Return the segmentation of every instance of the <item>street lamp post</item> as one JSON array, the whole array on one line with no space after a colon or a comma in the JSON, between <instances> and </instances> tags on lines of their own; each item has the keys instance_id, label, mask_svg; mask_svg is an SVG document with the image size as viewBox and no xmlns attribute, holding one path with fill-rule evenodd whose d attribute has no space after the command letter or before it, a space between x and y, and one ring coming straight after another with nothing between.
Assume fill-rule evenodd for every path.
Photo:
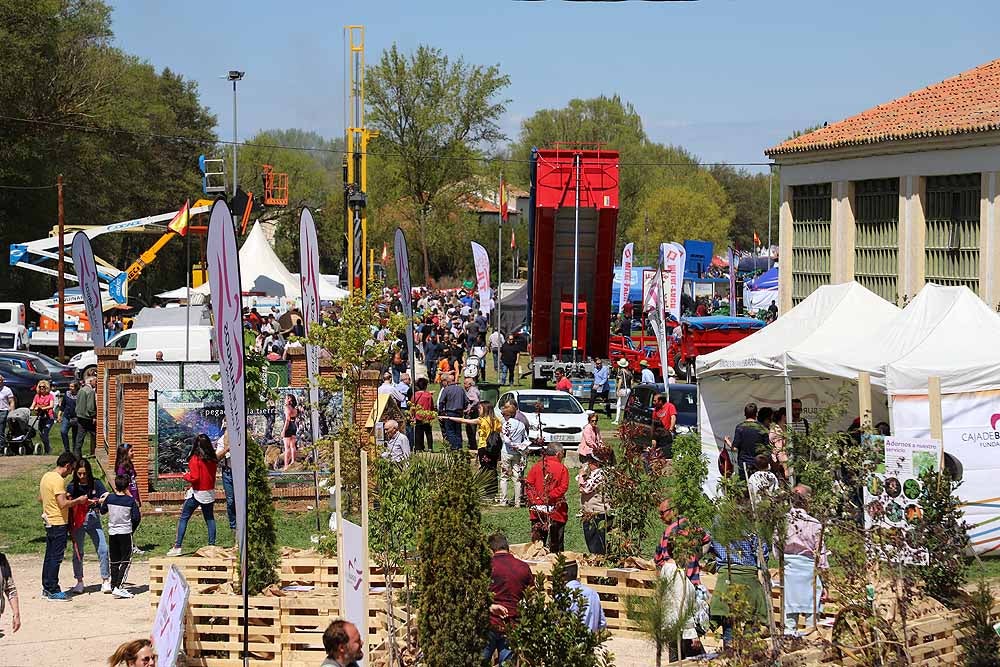
<instances>
[{"instance_id":1,"label":"street lamp post","mask_svg":"<svg viewBox=\"0 0 1000 667\"><path fill-rule=\"evenodd\" d=\"M243 79L245 71L230 70L228 74L227 79L232 82L233 90L233 184L232 193L235 198L238 185L237 145L238 141L237 134L237 82Z\"/></svg>"}]
</instances>

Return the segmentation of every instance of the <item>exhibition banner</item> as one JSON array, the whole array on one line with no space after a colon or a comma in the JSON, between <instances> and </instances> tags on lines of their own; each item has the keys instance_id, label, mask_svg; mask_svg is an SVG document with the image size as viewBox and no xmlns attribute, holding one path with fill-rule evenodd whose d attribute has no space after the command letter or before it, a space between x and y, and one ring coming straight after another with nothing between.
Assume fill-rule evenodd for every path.
<instances>
[{"instance_id":1,"label":"exhibition banner","mask_svg":"<svg viewBox=\"0 0 1000 667\"><path fill-rule=\"evenodd\" d=\"M394 246L395 258L402 310L407 323L406 337L408 356L413 382L416 380L415 375L414 334L412 304L412 292L410 274L408 263L408 250L405 235L402 229L397 227L394 238Z\"/></svg>"},{"instance_id":2,"label":"exhibition banner","mask_svg":"<svg viewBox=\"0 0 1000 667\"><path fill-rule=\"evenodd\" d=\"M95 349L105 347L105 331L103 319L102 301L98 276L95 260L90 240L83 231L75 233L72 243L72 256L80 286L82 296L90 326L91 337Z\"/></svg>"},{"instance_id":3,"label":"exhibition banner","mask_svg":"<svg viewBox=\"0 0 1000 667\"><path fill-rule=\"evenodd\" d=\"M341 521L343 553L341 557L341 565L345 574L341 591L342 599L342 616L357 627L361 637L368 637L368 620L366 580L365 574L366 562L366 535L362 527L345 519ZM362 667L364 663L359 661Z\"/></svg>"},{"instance_id":4,"label":"exhibition banner","mask_svg":"<svg viewBox=\"0 0 1000 667\"><path fill-rule=\"evenodd\" d=\"M686 252L682 244L672 243L661 243L659 258L659 265L662 269L664 274L664 289L663 294L664 308L675 320L680 321L681 315L681 291L683 286L684 266Z\"/></svg>"},{"instance_id":5,"label":"exhibition banner","mask_svg":"<svg viewBox=\"0 0 1000 667\"><path fill-rule=\"evenodd\" d=\"M620 285L619 306L619 314L624 310L624 304L628 301L631 285L634 245L632 242L625 245L622 254L622 263L623 271L622 280Z\"/></svg>"},{"instance_id":6,"label":"exhibition banner","mask_svg":"<svg viewBox=\"0 0 1000 667\"><path fill-rule=\"evenodd\" d=\"M477 286L480 302L480 311L483 315L487 315L492 310L493 304L492 294L490 288L490 262L488 254L485 248L477 243L473 242L471 243L477 280Z\"/></svg>"},{"instance_id":7,"label":"exhibition banner","mask_svg":"<svg viewBox=\"0 0 1000 667\"><path fill-rule=\"evenodd\" d=\"M209 270L209 280L226 420L228 428L236 510L237 533L242 565L241 572L246 573L246 527L247 523L246 442L245 358L242 315L242 297L238 251L232 214L226 202L220 199L213 204L208 229L206 262Z\"/></svg>"},{"instance_id":8,"label":"exhibition banner","mask_svg":"<svg viewBox=\"0 0 1000 667\"><path fill-rule=\"evenodd\" d=\"M176 565L170 565L158 603L150 637L157 659L157 664L161 667L174 667L180 654L184 634L185 612L189 594L189 586Z\"/></svg>"},{"instance_id":9,"label":"exhibition banner","mask_svg":"<svg viewBox=\"0 0 1000 667\"><path fill-rule=\"evenodd\" d=\"M315 225L309 208L303 208L300 218L300 283L302 303L303 326L307 338L315 324L320 323L320 301L318 285L320 278L318 242ZM307 343L305 346L308 376L311 433L313 444L319 439L319 347Z\"/></svg>"},{"instance_id":10,"label":"exhibition banner","mask_svg":"<svg viewBox=\"0 0 1000 667\"><path fill-rule=\"evenodd\" d=\"M1000 550L1000 493L997 482L1000 467L1000 390L946 394L942 396L943 453L944 467L952 477L962 483L955 492L963 504L971 545L980 554ZM926 395L894 395L891 404L893 434L903 438L926 438L929 434L929 401Z\"/></svg>"}]
</instances>

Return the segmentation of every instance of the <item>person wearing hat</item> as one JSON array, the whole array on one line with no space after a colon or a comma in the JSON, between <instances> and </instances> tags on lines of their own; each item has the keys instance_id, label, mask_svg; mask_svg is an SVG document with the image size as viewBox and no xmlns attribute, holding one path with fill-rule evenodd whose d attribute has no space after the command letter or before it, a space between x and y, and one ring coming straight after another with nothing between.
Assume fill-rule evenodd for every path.
<instances>
[{"instance_id":1,"label":"person wearing hat","mask_svg":"<svg viewBox=\"0 0 1000 667\"><path fill-rule=\"evenodd\" d=\"M606 554L607 533L610 510L608 499L605 493L606 475L603 466L610 461L611 450L603 446L581 456L581 469L577 476L581 501L582 526L588 550L591 554Z\"/></svg>"},{"instance_id":2,"label":"person wearing hat","mask_svg":"<svg viewBox=\"0 0 1000 667\"><path fill-rule=\"evenodd\" d=\"M655 376L653 372L649 367L648 361L644 359L640 361L641 373L641 382L651 384L655 383Z\"/></svg>"},{"instance_id":3,"label":"person wearing hat","mask_svg":"<svg viewBox=\"0 0 1000 667\"><path fill-rule=\"evenodd\" d=\"M629 395L631 391L633 380L633 374L629 367L628 361L624 358L620 358L616 363L617 367L616 374L616 393L617 397L616 408L616 413L613 424L619 424Z\"/></svg>"},{"instance_id":4,"label":"person wearing hat","mask_svg":"<svg viewBox=\"0 0 1000 667\"><path fill-rule=\"evenodd\" d=\"M590 395L589 411L593 411L595 398L599 397L604 401L606 415L610 420L611 412L609 398L609 368L605 367L601 358L594 359L593 382Z\"/></svg>"}]
</instances>

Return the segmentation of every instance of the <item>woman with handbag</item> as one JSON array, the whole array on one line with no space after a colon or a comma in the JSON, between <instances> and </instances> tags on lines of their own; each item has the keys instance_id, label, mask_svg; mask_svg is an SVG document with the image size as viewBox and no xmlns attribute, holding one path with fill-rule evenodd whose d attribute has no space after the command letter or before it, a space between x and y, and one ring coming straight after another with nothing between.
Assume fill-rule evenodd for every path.
<instances>
[{"instance_id":1,"label":"woman with handbag","mask_svg":"<svg viewBox=\"0 0 1000 667\"><path fill-rule=\"evenodd\" d=\"M497 467L503 445L501 434L502 422L493 414L493 404L488 401L480 401L478 405L479 417L475 419L444 416L440 418L477 426L477 440L479 444L477 455L481 470L486 471L490 478L486 490L486 494L496 494L498 487L498 478Z\"/></svg>"}]
</instances>

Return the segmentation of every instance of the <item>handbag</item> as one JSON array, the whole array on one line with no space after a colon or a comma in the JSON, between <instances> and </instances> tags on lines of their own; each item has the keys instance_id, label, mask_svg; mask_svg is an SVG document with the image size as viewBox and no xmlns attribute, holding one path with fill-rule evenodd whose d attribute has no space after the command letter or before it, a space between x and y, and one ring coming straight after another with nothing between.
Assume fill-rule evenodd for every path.
<instances>
[{"instance_id":1,"label":"handbag","mask_svg":"<svg viewBox=\"0 0 1000 667\"><path fill-rule=\"evenodd\" d=\"M494 431L489 434L486 440L485 447L485 451L488 456L493 459L497 459L500 455L503 444L502 439L499 432Z\"/></svg>"}]
</instances>

